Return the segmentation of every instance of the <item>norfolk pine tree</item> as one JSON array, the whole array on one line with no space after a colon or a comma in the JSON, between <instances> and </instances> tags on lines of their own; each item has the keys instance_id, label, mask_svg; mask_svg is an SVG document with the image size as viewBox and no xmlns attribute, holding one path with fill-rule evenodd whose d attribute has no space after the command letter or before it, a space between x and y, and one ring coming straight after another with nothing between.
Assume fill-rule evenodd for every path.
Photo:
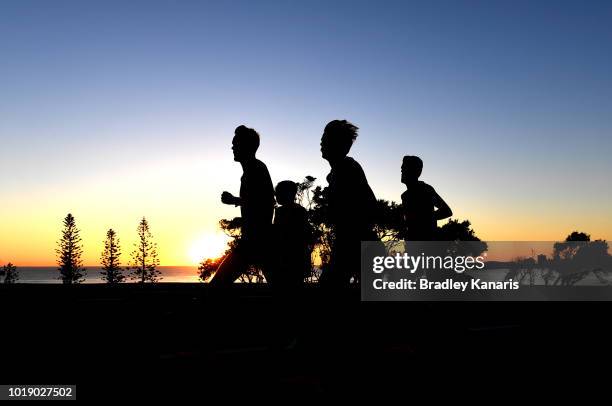
<instances>
[{"instance_id":1,"label":"norfolk pine tree","mask_svg":"<svg viewBox=\"0 0 612 406\"><path fill-rule=\"evenodd\" d=\"M58 249L55 250L58 255L58 263L60 274L60 278L64 284L69 284L80 283L83 281L85 270L82 265L82 247L81 243L80 230L76 227L75 218L69 213L64 219L63 223L64 227L61 238L58 242Z\"/></svg>"},{"instance_id":2,"label":"norfolk pine tree","mask_svg":"<svg viewBox=\"0 0 612 406\"><path fill-rule=\"evenodd\" d=\"M114 284L123 282L125 278L121 268L119 258L121 254L121 250L119 240L114 229L109 229L106 235L106 239L104 242L104 249L101 255L102 275L103 280L110 284Z\"/></svg>"},{"instance_id":3,"label":"norfolk pine tree","mask_svg":"<svg viewBox=\"0 0 612 406\"><path fill-rule=\"evenodd\" d=\"M152 235L150 231L149 224L144 216L139 223L137 230L138 234L138 240L134 245L134 250L131 255L132 261L130 268L132 270L131 277L141 283L149 282L154 283L159 281L161 272L157 268L159 261L157 251L157 244L152 241Z\"/></svg>"}]
</instances>

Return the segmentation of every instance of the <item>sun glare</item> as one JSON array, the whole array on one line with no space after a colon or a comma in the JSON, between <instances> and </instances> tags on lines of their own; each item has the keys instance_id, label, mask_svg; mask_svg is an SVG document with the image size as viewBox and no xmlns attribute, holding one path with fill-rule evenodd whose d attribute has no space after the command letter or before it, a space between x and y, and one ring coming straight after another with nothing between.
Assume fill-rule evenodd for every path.
<instances>
[{"instance_id":1,"label":"sun glare","mask_svg":"<svg viewBox=\"0 0 612 406\"><path fill-rule=\"evenodd\" d=\"M203 260L209 258L218 258L225 252L229 238L225 234L219 233L214 234L205 234L193 242L190 247L188 252L190 260L195 264L199 263Z\"/></svg>"}]
</instances>

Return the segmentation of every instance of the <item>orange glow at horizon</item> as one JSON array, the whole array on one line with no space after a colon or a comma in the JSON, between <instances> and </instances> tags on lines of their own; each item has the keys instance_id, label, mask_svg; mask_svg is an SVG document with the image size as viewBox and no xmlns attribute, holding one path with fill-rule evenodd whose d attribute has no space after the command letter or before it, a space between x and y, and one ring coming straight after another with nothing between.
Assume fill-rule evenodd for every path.
<instances>
[{"instance_id":1,"label":"orange glow at horizon","mask_svg":"<svg viewBox=\"0 0 612 406\"><path fill-rule=\"evenodd\" d=\"M62 221L68 212L74 214L83 242L83 262L85 266L98 266L106 231L111 227L117 232L122 247L121 264L127 265L137 237L136 228L143 215L148 219L162 266L194 266L206 257L216 257L222 254L229 239L219 229L219 219L238 217L239 211L236 207L220 204L220 193L225 190L238 194L241 168L226 156L205 158L186 156L159 161L154 165L116 168L103 175L75 179L74 183L66 181L49 181L37 187L20 186L4 192L0 207L0 265L11 262L18 266L51 266L56 264L56 248L62 227ZM529 200L516 202L490 196L482 198L453 189L452 182L446 178L433 181L443 191L455 214L453 218L470 220L478 237L485 241L559 241L575 230L589 233L592 239L612 240L612 217L604 214L607 206L600 202L591 208L588 202L565 202L565 206L547 205L543 207L534 206ZM401 184L387 184L373 173L370 182L380 198L397 201L403 189ZM268 163L274 180L290 169L263 157ZM318 171L308 171L326 185L322 172L329 170L325 167ZM303 171L299 170L286 178L299 180Z\"/></svg>"},{"instance_id":2,"label":"orange glow at horizon","mask_svg":"<svg viewBox=\"0 0 612 406\"><path fill-rule=\"evenodd\" d=\"M62 231L62 221L69 212L74 215L82 240L84 266L98 266L107 229L114 228L120 241L122 266L128 265L137 237L136 228L143 215L148 220L162 266L194 266L200 261L199 255L222 255L227 239L219 228L218 220L239 215L238 209L220 204L220 195L223 190L239 191L240 168L226 160L194 158L184 163L170 158L151 166L114 168L103 176L78 180L73 184L62 182L49 182L36 188L13 189L6 192L0 204L0 265L10 262L18 266L52 266L56 264L57 256L55 250Z\"/></svg>"}]
</instances>

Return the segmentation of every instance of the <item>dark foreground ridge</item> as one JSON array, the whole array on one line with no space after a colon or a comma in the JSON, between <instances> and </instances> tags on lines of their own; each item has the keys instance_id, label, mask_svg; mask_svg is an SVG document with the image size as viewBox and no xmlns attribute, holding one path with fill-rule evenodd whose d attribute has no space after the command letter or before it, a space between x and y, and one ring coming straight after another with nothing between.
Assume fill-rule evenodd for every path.
<instances>
[{"instance_id":1,"label":"dark foreground ridge","mask_svg":"<svg viewBox=\"0 0 612 406\"><path fill-rule=\"evenodd\" d=\"M391 391L418 385L439 386L446 381L477 380L480 387L486 382L558 382L560 375L580 371L573 379L585 379L594 384L596 364L610 365L612 358L607 348L612 335L608 330L610 303L513 302L479 303L436 302L361 303L358 290L348 290L335 300L324 299L318 286L306 290L302 313L292 313L295 309L288 306L281 311L265 285L236 285L229 289L212 289L202 284L166 284L152 285L24 285L0 286L0 303L7 329L3 333L1 381L13 383L78 384L78 398L147 398L195 396L206 400L211 393L260 395L281 394L378 394L382 389Z\"/></svg>"}]
</instances>

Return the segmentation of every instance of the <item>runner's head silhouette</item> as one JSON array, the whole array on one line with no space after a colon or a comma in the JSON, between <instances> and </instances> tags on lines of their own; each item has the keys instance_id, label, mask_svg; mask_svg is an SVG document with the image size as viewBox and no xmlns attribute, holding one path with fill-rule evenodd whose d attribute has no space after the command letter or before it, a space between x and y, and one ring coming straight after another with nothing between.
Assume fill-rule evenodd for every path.
<instances>
[{"instance_id":1,"label":"runner's head silhouette","mask_svg":"<svg viewBox=\"0 0 612 406\"><path fill-rule=\"evenodd\" d=\"M423 161L417 156L404 156L401 169L401 182L407 185L408 184L417 182L422 172L423 166Z\"/></svg>"},{"instance_id":2,"label":"runner's head silhouette","mask_svg":"<svg viewBox=\"0 0 612 406\"><path fill-rule=\"evenodd\" d=\"M260 144L260 138L258 133L254 129L241 125L235 129L235 135L232 141L232 149L235 161L242 162L255 158L255 154Z\"/></svg>"},{"instance_id":3,"label":"runner's head silhouette","mask_svg":"<svg viewBox=\"0 0 612 406\"><path fill-rule=\"evenodd\" d=\"M330 162L337 161L347 156L353 143L357 137L358 127L354 125L346 120L333 120L326 125L321 141L321 149L322 157Z\"/></svg>"},{"instance_id":4,"label":"runner's head silhouette","mask_svg":"<svg viewBox=\"0 0 612 406\"><path fill-rule=\"evenodd\" d=\"M293 203L295 199L297 192L297 187L296 183L288 180L286 180L278 183L275 190L276 197L276 201L281 205L285 205Z\"/></svg>"}]
</instances>

